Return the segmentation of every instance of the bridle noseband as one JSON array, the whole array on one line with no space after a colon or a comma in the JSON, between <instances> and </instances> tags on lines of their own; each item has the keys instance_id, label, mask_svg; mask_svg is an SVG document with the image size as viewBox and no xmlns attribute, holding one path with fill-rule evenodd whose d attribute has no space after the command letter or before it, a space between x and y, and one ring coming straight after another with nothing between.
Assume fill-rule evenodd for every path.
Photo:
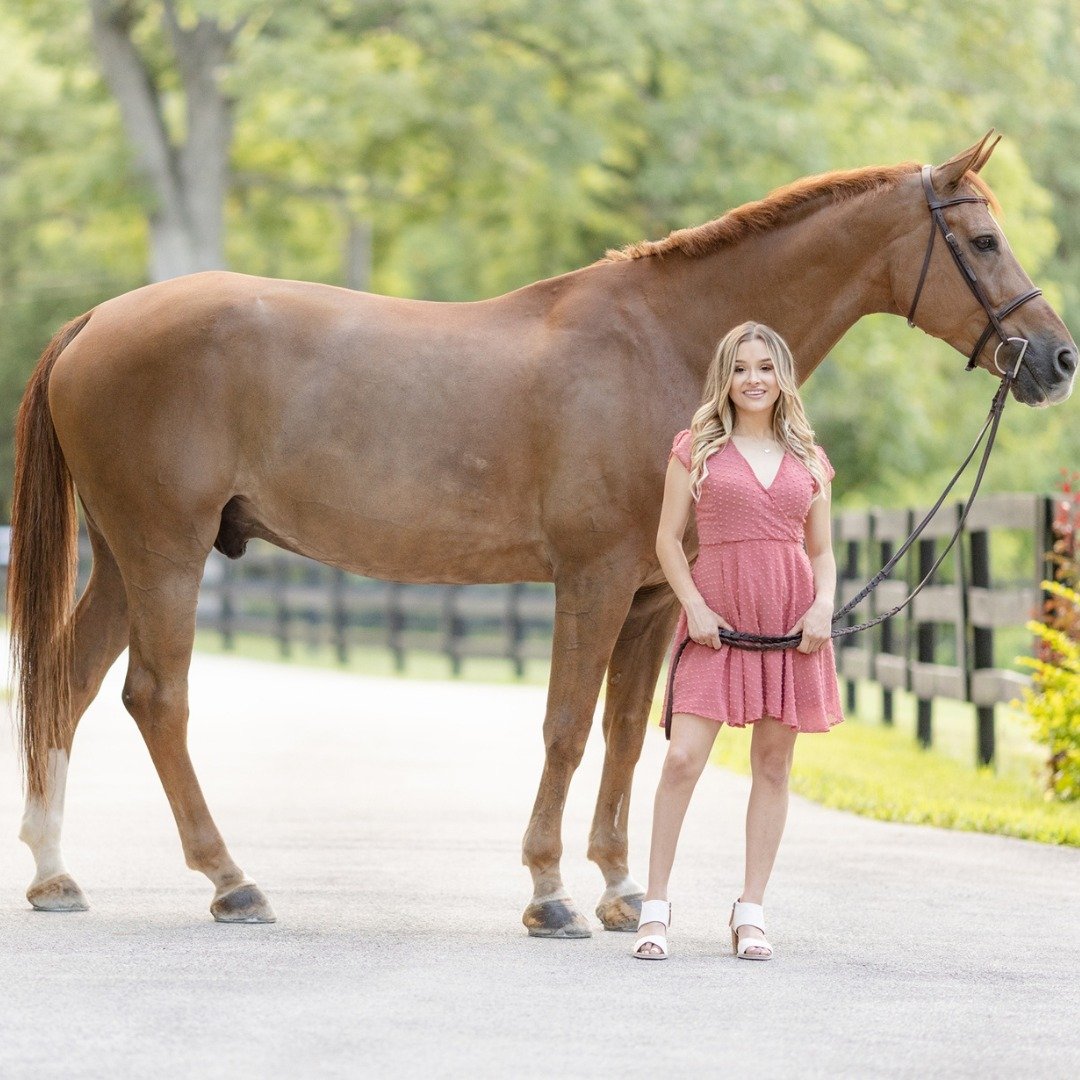
<instances>
[{"instance_id":1,"label":"bridle noseband","mask_svg":"<svg viewBox=\"0 0 1080 1080\"><path fill-rule=\"evenodd\" d=\"M952 257L969 288L988 316L989 322L972 351L965 369L969 371L975 367L979 354L992 334L996 333L1001 341L994 355L995 368L1004 376L1005 370L998 365L997 355L1001 347L1011 342L1021 342L1020 354L1013 372L1014 378L1028 344L1027 340L1008 336L1000 321L1025 303L1042 294L1042 289L1034 288L1014 298L995 311L976 275L964 256L959 243L945 221L943 208L965 203L982 203L989 206L989 200L979 195L961 195L948 199L938 199L932 184L932 166L924 165L921 171L921 181L932 219L930 234L921 271L907 319L908 326L915 327L914 315L927 275L937 234L941 233Z\"/></svg>"}]
</instances>

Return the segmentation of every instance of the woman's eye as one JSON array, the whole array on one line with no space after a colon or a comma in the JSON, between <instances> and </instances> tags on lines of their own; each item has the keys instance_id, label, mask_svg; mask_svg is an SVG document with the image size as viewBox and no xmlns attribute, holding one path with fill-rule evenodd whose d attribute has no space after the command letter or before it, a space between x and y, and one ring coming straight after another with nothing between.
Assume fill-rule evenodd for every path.
<instances>
[{"instance_id":1,"label":"woman's eye","mask_svg":"<svg viewBox=\"0 0 1080 1080\"><path fill-rule=\"evenodd\" d=\"M998 245L996 237L992 235L985 235L974 238L973 243L976 249L982 252L997 250Z\"/></svg>"}]
</instances>

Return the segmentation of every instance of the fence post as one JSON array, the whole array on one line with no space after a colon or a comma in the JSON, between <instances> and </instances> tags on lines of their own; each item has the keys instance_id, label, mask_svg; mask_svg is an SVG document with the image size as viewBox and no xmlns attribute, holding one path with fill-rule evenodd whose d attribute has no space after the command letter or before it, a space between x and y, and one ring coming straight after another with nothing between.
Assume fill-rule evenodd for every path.
<instances>
[{"instance_id":1,"label":"fence post","mask_svg":"<svg viewBox=\"0 0 1080 1080\"><path fill-rule=\"evenodd\" d=\"M338 662L342 665L348 664L348 645L346 599L348 583L345 571L335 567L332 571L330 581L330 597L332 628L332 637Z\"/></svg>"},{"instance_id":2,"label":"fence post","mask_svg":"<svg viewBox=\"0 0 1080 1080\"><path fill-rule=\"evenodd\" d=\"M894 692L891 686L882 685L882 716L883 724L890 727L894 725ZM893 653L895 647L893 619L887 619L879 625L880 629L880 652L887 654ZM891 539L882 539L880 543L879 552L882 566L887 565L894 553L894 545ZM874 611L877 614L875 604Z\"/></svg>"},{"instance_id":3,"label":"fence post","mask_svg":"<svg viewBox=\"0 0 1080 1080\"><path fill-rule=\"evenodd\" d=\"M860 539L849 537L845 543L845 564L843 570L843 580L858 582L860 561L859 556ZM857 705L857 683L854 677L845 678L845 709L850 714L855 714ZM854 616L849 614L846 619L847 625L854 625ZM834 532L840 532L834 521ZM850 642L850 638L844 638L845 643Z\"/></svg>"},{"instance_id":4,"label":"fence post","mask_svg":"<svg viewBox=\"0 0 1080 1080\"><path fill-rule=\"evenodd\" d=\"M984 527L970 531L969 536L971 560L971 585L976 588L991 588L991 573L988 529ZM994 707L990 705L978 705L976 709L977 719L977 758L980 764L991 765L995 755L995 740ZM973 649L972 664L968 665L968 696L971 697L971 675L972 665L976 669L989 669L994 667L994 629L975 625L973 629Z\"/></svg>"},{"instance_id":5,"label":"fence post","mask_svg":"<svg viewBox=\"0 0 1080 1080\"><path fill-rule=\"evenodd\" d=\"M284 552L276 552L271 563L272 586L279 651L282 657L287 658L291 656L291 643L289 635L290 615L287 604L286 583L288 571L288 566Z\"/></svg>"},{"instance_id":6,"label":"fence post","mask_svg":"<svg viewBox=\"0 0 1080 1080\"><path fill-rule=\"evenodd\" d=\"M935 658L936 634L936 624L932 621L924 621L917 624L917 658L919 662L932 663ZM932 699L917 697L917 740L922 747L932 746ZM929 572L934 562L936 554L936 539L932 538L918 540L919 556L918 580L922 580Z\"/></svg>"},{"instance_id":7,"label":"fence post","mask_svg":"<svg viewBox=\"0 0 1080 1080\"><path fill-rule=\"evenodd\" d=\"M524 658L522 654L522 645L524 637L524 627L521 611L521 599L525 586L521 583L512 583L507 590L507 611L505 623L505 630L507 638L507 655L513 664L516 677L520 679L524 676Z\"/></svg>"},{"instance_id":8,"label":"fence post","mask_svg":"<svg viewBox=\"0 0 1080 1080\"><path fill-rule=\"evenodd\" d=\"M401 641L404 623L404 614L401 601L401 593L403 586L398 582L391 582L387 594L387 609L386 614L387 636L387 645L392 653L395 670L400 673L404 671L405 665L405 656Z\"/></svg>"},{"instance_id":9,"label":"fence post","mask_svg":"<svg viewBox=\"0 0 1080 1080\"><path fill-rule=\"evenodd\" d=\"M451 585L445 588L442 610L442 618L444 641L444 651L450 661L451 671L454 677L461 676L462 662L460 645L463 634L463 626L457 612L457 601L461 585Z\"/></svg>"},{"instance_id":10,"label":"fence post","mask_svg":"<svg viewBox=\"0 0 1080 1080\"><path fill-rule=\"evenodd\" d=\"M219 584L220 596L220 630L223 649L231 652L235 647L235 635L234 631L235 609L233 590L234 578L236 571L232 560L225 557L222 563L222 571Z\"/></svg>"}]
</instances>

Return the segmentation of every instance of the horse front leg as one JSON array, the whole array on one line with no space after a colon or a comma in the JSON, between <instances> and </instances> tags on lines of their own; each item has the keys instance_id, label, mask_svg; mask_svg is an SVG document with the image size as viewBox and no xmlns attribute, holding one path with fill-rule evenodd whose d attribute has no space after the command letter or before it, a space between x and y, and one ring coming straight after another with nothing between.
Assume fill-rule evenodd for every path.
<instances>
[{"instance_id":1,"label":"horse front leg","mask_svg":"<svg viewBox=\"0 0 1080 1080\"><path fill-rule=\"evenodd\" d=\"M581 759L588 736L604 670L631 600L625 584L630 575L595 573L580 573L572 580L557 581L551 672L544 727L545 762L540 785L523 843L522 860L533 876L534 894L521 919L532 936L564 938L590 937L589 922L565 890L561 876L562 822L569 782Z\"/></svg>"},{"instance_id":2,"label":"horse front leg","mask_svg":"<svg viewBox=\"0 0 1080 1080\"><path fill-rule=\"evenodd\" d=\"M644 889L630 876L628 864L628 815L634 769L638 761L662 663L677 620L678 603L668 584L639 589L612 653L608 671L603 722L606 750L601 783L589 840L588 857L600 867L607 886L596 907L596 914L607 930L633 931L637 928Z\"/></svg>"}]
</instances>

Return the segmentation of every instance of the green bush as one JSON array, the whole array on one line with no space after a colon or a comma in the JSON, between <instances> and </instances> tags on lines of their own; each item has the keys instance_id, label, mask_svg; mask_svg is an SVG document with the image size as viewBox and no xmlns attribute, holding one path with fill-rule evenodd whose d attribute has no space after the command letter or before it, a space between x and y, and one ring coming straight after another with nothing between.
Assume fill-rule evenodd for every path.
<instances>
[{"instance_id":1,"label":"green bush","mask_svg":"<svg viewBox=\"0 0 1080 1080\"><path fill-rule=\"evenodd\" d=\"M1018 657L1016 662L1034 669L1033 679L1036 689L1025 690L1022 705L1032 722L1035 738L1049 750L1049 793L1061 801L1080 800L1080 642L1062 630L1032 619L1027 625L1049 649L1053 658L1049 660L1030 657ZM1060 582L1042 581L1042 588L1070 604L1076 616L1080 618L1080 593Z\"/></svg>"}]
</instances>

